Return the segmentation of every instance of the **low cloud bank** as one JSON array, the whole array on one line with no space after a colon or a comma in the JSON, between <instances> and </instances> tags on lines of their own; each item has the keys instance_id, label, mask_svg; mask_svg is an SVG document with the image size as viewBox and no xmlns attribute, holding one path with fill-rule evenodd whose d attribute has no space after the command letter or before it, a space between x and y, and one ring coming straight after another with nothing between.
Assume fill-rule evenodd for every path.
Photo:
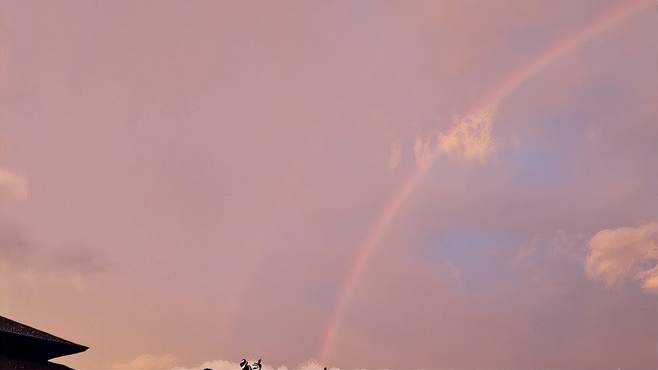
<instances>
[{"instance_id":1,"label":"low cloud bank","mask_svg":"<svg viewBox=\"0 0 658 370\"><path fill-rule=\"evenodd\" d=\"M214 370L235 370L240 369L239 363L235 362L228 361L222 360L214 360L206 362L195 367L175 367L170 370L200 370L208 368ZM324 366L312 360L290 369L285 366L281 366L274 368L270 366L264 365L262 370L323 370ZM330 370L338 370L340 369L334 368L327 368Z\"/></svg>"},{"instance_id":2,"label":"low cloud bank","mask_svg":"<svg viewBox=\"0 0 658 370\"><path fill-rule=\"evenodd\" d=\"M159 355L153 354L141 354L131 361L124 363L116 364L112 366L112 370L201 370L205 369L220 370L240 370L239 362L223 360L210 360L194 366L184 366L178 365L177 359L171 354L163 354ZM284 366L273 367L266 364L263 365L262 370L322 370L326 367L313 359L291 368ZM327 367L328 370L340 370L339 368L331 367ZM249 358L250 362L254 362L255 359ZM353 369L356 370L367 370L365 369Z\"/></svg>"},{"instance_id":3,"label":"low cloud bank","mask_svg":"<svg viewBox=\"0 0 658 370\"><path fill-rule=\"evenodd\" d=\"M131 361L124 363L119 363L112 366L112 369L117 370L156 370L171 369L176 364L176 358L170 354L159 355L147 354L141 354ZM199 368L203 370L203 367Z\"/></svg>"},{"instance_id":4,"label":"low cloud bank","mask_svg":"<svg viewBox=\"0 0 658 370\"><path fill-rule=\"evenodd\" d=\"M194 366L181 366L173 354L141 354L131 361L124 363L119 363L112 366L112 370L201 370L205 369L220 370L240 370L239 362L223 360L210 360ZM313 360L310 360L291 369L285 366L280 366L275 368L266 364L263 365L262 370L323 370L324 366ZM328 370L340 370L337 368L328 368ZM250 358L251 362L256 361Z\"/></svg>"}]
</instances>

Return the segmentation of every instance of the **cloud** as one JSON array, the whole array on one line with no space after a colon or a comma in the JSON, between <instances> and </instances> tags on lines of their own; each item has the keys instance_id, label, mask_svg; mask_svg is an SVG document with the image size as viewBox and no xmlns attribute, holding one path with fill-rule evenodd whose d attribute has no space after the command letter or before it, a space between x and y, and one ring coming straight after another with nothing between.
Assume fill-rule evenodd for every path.
<instances>
[{"instance_id":1,"label":"cloud","mask_svg":"<svg viewBox=\"0 0 658 370\"><path fill-rule=\"evenodd\" d=\"M225 360L211 360L203 363L197 366L189 367L174 367L170 370L196 370L208 368L214 370L235 370L240 369L239 363ZM324 365L321 364L312 360L306 362L295 367L289 370L320 370L324 369ZM281 366L274 368L265 364L263 366L263 370L288 370L287 366ZM340 370L337 368L327 368L330 370Z\"/></svg>"},{"instance_id":2,"label":"cloud","mask_svg":"<svg viewBox=\"0 0 658 370\"><path fill-rule=\"evenodd\" d=\"M23 177L5 169L0 168L0 192L3 196L7 196L13 199L22 200L26 200L29 196L29 183L27 178Z\"/></svg>"},{"instance_id":3,"label":"cloud","mask_svg":"<svg viewBox=\"0 0 658 370\"><path fill-rule=\"evenodd\" d=\"M204 369L208 368L214 370L236 370L240 369L239 363L230 361L220 360L211 360L213 361L208 361L196 366L188 369L193 370ZM186 370L189 368L183 367L176 367L172 370ZM265 370L269 370L268 368L264 367Z\"/></svg>"},{"instance_id":4,"label":"cloud","mask_svg":"<svg viewBox=\"0 0 658 370\"><path fill-rule=\"evenodd\" d=\"M49 265L53 266L57 269L79 274L91 274L105 271L107 266L105 262L100 255L87 249L70 249L61 252L43 257L45 262Z\"/></svg>"},{"instance_id":5,"label":"cloud","mask_svg":"<svg viewBox=\"0 0 658 370\"><path fill-rule=\"evenodd\" d=\"M529 240L521 244L517 250L513 258L515 263L535 262L548 258L552 258L575 261L581 263L585 257L586 252L584 247L586 236L580 233L569 233L558 228L551 236L536 235Z\"/></svg>"},{"instance_id":6,"label":"cloud","mask_svg":"<svg viewBox=\"0 0 658 370\"><path fill-rule=\"evenodd\" d=\"M459 119L455 126L449 132L438 134L438 148L439 152L451 156L455 156L467 160L472 160L485 161L493 150L493 143L491 137L491 123L492 115L490 110L483 110Z\"/></svg>"},{"instance_id":7,"label":"cloud","mask_svg":"<svg viewBox=\"0 0 658 370\"><path fill-rule=\"evenodd\" d=\"M391 171L395 170L397 168L401 161L402 155L402 148L401 144L399 140L396 140L391 143L390 150L390 152L388 166Z\"/></svg>"},{"instance_id":8,"label":"cloud","mask_svg":"<svg viewBox=\"0 0 658 370\"><path fill-rule=\"evenodd\" d=\"M590 279L603 281L607 286L614 286L622 281L631 279L641 281L644 289L648 291L655 291L658 285L656 262L658 255L656 244L656 238L658 234L658 223L654 222L637 227L622 227L614 229L606 229L599 232L590 239L588 255L584 265L587 275Z\"/></svg>"},{"instance_id":9,"label":"cloud","mask_svg":"<svg viewBox=\"0 0 658 370\"><path fill-rule=\"evenodd\" d=\"M440 155L444 155L468 161L476 161L483 162L487 160L494 149L494 145L491 135L491 126L493 108L470 114L456 120L454 126L446 132L437 131L435 141L430 137L425 137L419 134L417 135L414 150L414 154L417 166L420 168L426 168L435 157Z\"/></svg>"},{"instance_id":10,"label":"cloud","mask_svg":"<svg viewBox=\"0 0 658 370\"><path fill-rule=\"evenodd\" d=\"M175 366L176 358L170 354L159 355L147 354L141 354L131 361L126 363L119 363L112 366L112 369L119 370L157 370L170 369ZM237 369L239 369L238 365Z\"/></svg>"},{"instance_id":11,"label":"cloud","mask_svg":"<svg viewBox=\"0 0 658 370\"><path fill-rule=\"evenodd\" d=\"M658 293L658 266L654 267L654 268L644 271L639 272L635 277L638 280L643 281L642 288L649 292Z\"/></svg>"},{"instance_id":12,"label":"cloud","mask_svg":"<svg viewBox=\"0 0 658 370\"><path fill-rule=\"evenodd\" d=\"M28 286L54 283L72 286L79 291L86 290L88 277L92 275L106 270L107 265L102 256L88 249L72 248L61 249L56 251L36 246L19 231L13 228L0 226L0 277L6 281L12 280L14 285L23 283Z\"/></svg>"},{"instance_id":13,"label":"cloud","mask_svg":"<svg viewBox=\"0 0 658 370\"><path fill-rule=\"evenodd\" d=\"M32 285L46 282L64 282L73 286L80 290L86 289L86 275L103 270L104 266L98 255L85 250L67 248L56 252L46 253L42 248L37 248L24 237L22 233L4 224L6 220L2 219L0 226L0 277L6 280L12 279L18 282L25 282ZM8 198L18 200L26 200L29 196L29 182L27 178L0 167L0 199Z\"/></svg>"},{"instance_id":14,"label":"cloud","mask_svg":"<svg viewBox=\"0 0 658 370\"><path fill-rule=\"evenodd\" d=\"M433 153L432 145L430 139L417 134L415 143L414 148L414 156L416 163L419 168L426 168L430 163L432 159Z\"/></svg>"},{"instance_id":15,"label":"cloud","mask_svg":"<svg viewBox=\"0 0 658 370\"><path fill-rule=\"evenodd\" d=\"M30 252L31 247L22 234L12 229L0 229L0 266L7 265L17 266L18 265L26 265L28 262L31 251Z\"/></svg>"}]
</instances>

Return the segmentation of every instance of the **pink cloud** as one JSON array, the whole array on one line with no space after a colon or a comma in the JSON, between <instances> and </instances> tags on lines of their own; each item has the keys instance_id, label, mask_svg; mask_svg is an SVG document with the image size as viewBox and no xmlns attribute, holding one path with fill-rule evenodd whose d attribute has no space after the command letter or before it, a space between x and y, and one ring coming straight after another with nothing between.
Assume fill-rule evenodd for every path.
<instances>
[{"instance_id":1,"label":"pink cloud","mask_svg":"<svg viewBox=\"0 0 658 370\"><path fill-rule=\"evenodd\" d=\"M652 222L636 227L623 227L601 230L589 240L589 250L585 264L585 268L589 278L602 281L608 286L612 286L629 279L636 279L641 281L645 289L653 291L656 287L656 269L655 265L658 258L658 253L656 242L658 235L658 223ZM655 267L646 267L651 264Z\"/></svg>"},{"instance_id":2,"label":"pink cloud","mask_svg":"<svg viewBox=\"0 0 658 370\"><path fill-rule=\"evenodd\" d=\"M175 357L170 354L157 355L151 354L141 354L131 361L124 363L118 363L112 366L112 369L119 370L160 370L171 369L174 365L176 361Z\"/></svg>"},{"instance_id":3,"label":"pink cloud","mask_svg":"<svg viewBox=\"0 0 658 370\"><path fill-rule=\"evenodd\" d=\"M427 168L433 160L442 155L467 161L485 162L492 153L495 147L491 134L492 129L493 109L479 111L457 119L451 128L446 131L437 130L433 136L426 136L417 134L414 149L414 155L418 168Z\"/></svg>"},{"instance_id":4,"label":"pink cloud","mask_svg":"<svg viewBox=\"0 0 658 370\"><path fill-rule=\"evenodd\" d=\"M27 178L5 169L0 168L0 193L3 193L13 199L22 200L26 200L29 196L29 183Z\"/></svg>"}]
</instances>

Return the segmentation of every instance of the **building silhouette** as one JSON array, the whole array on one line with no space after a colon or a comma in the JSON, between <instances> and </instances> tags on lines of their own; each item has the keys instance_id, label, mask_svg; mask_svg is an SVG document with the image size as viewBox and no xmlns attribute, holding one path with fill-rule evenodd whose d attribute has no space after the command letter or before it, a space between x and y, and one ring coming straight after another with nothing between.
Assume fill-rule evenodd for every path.
<instances>
[{"instance_id":1,"label":"building silhouette","mask_svg":"<svg viewBox=\"0 0 658 370\"><path fill-rule=\"evenodd\" d=\"M88 347L71 342L12 320L4 317L0 316L0 369L5 370L13 370L17 369L26 370L71 370L66 366L50 362L51 359L86 351Z\"/></svg>"}]
</instances>

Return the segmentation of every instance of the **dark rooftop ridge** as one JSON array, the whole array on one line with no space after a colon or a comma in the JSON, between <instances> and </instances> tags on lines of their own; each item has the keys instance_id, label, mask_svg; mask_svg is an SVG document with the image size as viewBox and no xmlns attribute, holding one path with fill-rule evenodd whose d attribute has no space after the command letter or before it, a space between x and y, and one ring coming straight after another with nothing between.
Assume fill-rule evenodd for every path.
<instances>
[{"instance_id":1,"label":"dark rooftop ridge","mask_svg":"<svg viewBox=\"0 0 658 370\"><path fill-rule=\"evenodd\" d=\"M9 319L5 317L0 316L0 356L33 361L46 361L53 358L83 352L89 348L72 342Z\"/></svg>"}]
</instances>

